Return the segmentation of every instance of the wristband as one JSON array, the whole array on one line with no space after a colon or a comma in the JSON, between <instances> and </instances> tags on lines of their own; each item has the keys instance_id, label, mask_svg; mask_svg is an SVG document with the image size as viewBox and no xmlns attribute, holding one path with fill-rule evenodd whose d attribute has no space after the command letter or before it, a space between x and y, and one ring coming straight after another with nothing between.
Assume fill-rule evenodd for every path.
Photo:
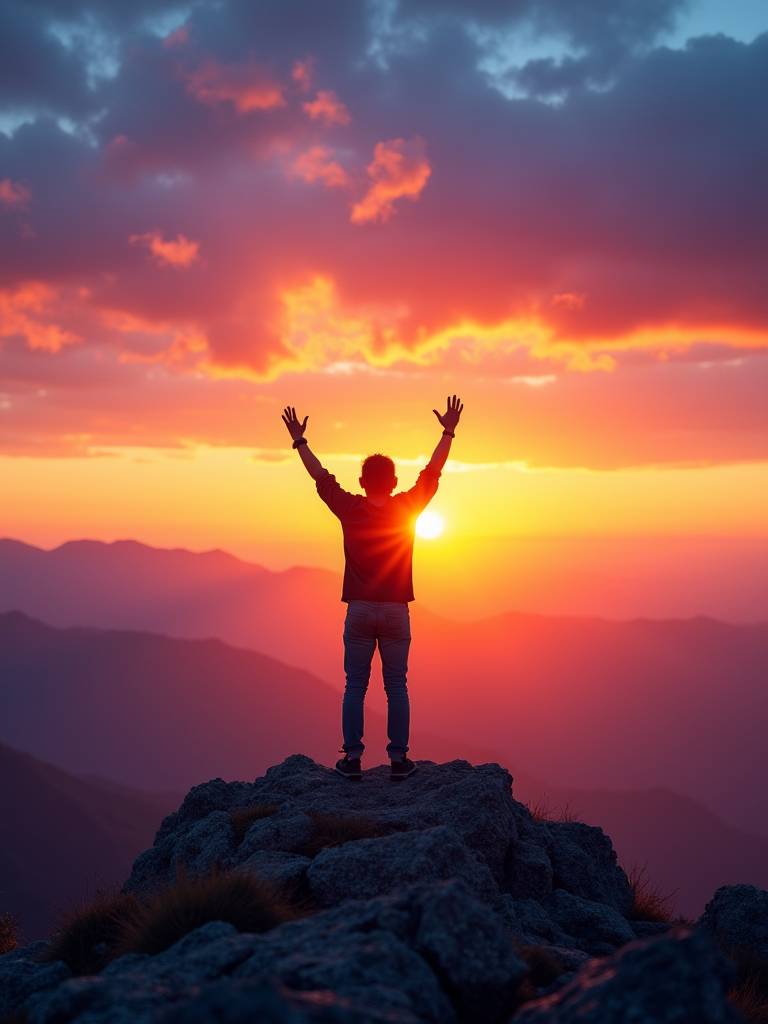
<instances>
[{"instance_id":1,"label":"wristband","mask_svg":"<svg viewBox=\"0 0 768 1024\"><path fill-rule=\"evenodd\" d=\"M293 443L292 448L296 449L303 444L308 444L307 439L303 437L298 437Z\"/></svg>"},{"instance_id":2,"label":"wristband","mask_svg":"<svg viewBox=\"0 0 768 1024\"><path fill-rule=\"evenodd\" d=\"M443 431L443 436L448 436L452 438L455 438L455 433L451 432L446 429L446 430Z\"/></svg>"}]
</instances>

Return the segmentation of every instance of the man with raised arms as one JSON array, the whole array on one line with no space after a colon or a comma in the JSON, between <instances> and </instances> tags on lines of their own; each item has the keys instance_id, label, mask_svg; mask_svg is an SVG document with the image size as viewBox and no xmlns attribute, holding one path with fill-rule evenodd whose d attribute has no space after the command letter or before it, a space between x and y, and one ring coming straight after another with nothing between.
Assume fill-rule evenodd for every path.
<instances>
[{"instance_id":1,"label":"man with raised arms","mask_svg":"<svg viewBox=\"0 0 768 1024\"><path fill-rule=\"evenodd\" d=\"M415 521L436 493L463 407L457 396L448 399L445 414L433 411L444 430L430 460L411 489L392 495L398 483L392 458L375 453L364 460L359 481L365 495L346 492L312 452L304 435L309 416L300 421L293 407L285 408L282 418L307 471L316 483L318 494L342 523L345 563L342 599L348 606L343 634L346 683L342 706L343 758L336 762L336 770L348 780L361 780L361 758L364 751L364 700L370 677L373 656L378 643L388 707L388 747L393 782L405 779L418 769L407 756L409 748L410 708L407 686L408 657L411 639L408 602L413 601L412 564Z\"/></svg>"}]
</instances>

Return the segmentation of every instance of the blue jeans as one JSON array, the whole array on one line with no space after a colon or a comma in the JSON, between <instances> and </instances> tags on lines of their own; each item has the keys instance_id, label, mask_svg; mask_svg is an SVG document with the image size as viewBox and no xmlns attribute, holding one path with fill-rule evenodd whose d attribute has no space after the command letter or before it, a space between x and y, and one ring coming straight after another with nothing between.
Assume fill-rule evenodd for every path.
<instances>
[{"instance_id":1,"label":"blue jeans","mask_svg":"<svg viewBox=\"0 0 768 1024\"><path fill-rule=\"evenodd\" d=\"M387 751L391 759L408 753L410 709L407 685L408 657L411 639L409 610L407 603L391 602L349 601L344 630L344 665L346 680L342 709L343 748L349 758L359 758L364 750L364 701L369 682L373 656L378 642L384 684L388 705L387 731L389 740Z\"/></svg>"}]
</instances>

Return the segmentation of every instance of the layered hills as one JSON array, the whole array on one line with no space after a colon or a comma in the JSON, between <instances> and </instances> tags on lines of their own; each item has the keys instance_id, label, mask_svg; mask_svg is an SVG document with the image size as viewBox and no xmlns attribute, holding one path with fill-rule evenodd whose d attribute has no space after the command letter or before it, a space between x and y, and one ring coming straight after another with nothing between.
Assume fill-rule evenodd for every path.
<instances>
[{"instance_id":1,"label":"layered hills","mask_svg":"<svg viewBox=\"0 0 768 1024\"><path fill-rule=\"evenodd\" d=\"M669 789L695 800L736 828L768 835L768 754L763 735L768 713L768 625L738 626L706 619L623 622L513 614L471 623L456 623L431 614L416 604L410 678L415 727L488 751L561 789L598 789L607 785L623 790ZM152 549L134 542L73 542L49 552L8 540L0 542L0 610L17 609L55 625L141 630L189 638L215 637L306 671L340 689L342 611L339 576L325 570L296 568L277 574L217 551L200 554ZM379 687L373 686L369 699L372 711L384 709Z\"/></svg>"},{"instance_id":2,"label":"layered hills","mask_svg":"<svg viewBox=\"0 0 768 1024\"><path fill-rule=\"evenodd\" d=\"M87 891L124 880L136 856L150 843L163 817L178 807L178 799L170 795L142 794L94 780L85 781L25 753L0 745L0 912L11 912L20 919L23 933L32 940L41 937L56 919L56 906L82 901Z\"/></svg>"},{"instance_id":3,"label":"layered hills","mask_svg":"<svg viewBox=\"0 0 768 1024\"><path fill-rule=\"evenodd\" d=\"M184 791L202 779L251 780L297 749L328 765L334 761L339 728L339 693L321 679L254 652L230 647L218 640L181 640L146 633L85 628L56 629L15 612L0 616L0 658L4 667L0 689L0 739L80 776L101 776L135 788ZM597 792L552 787L526 774L522 760L417 729L413 738L419 755L439 762L462 758L474 764L503 760L515 778L514 791L519 800L545 801L555 818L567 807L585 822L601 825L612 838L624 866L645 865L650 877L668 891L678 889L678 911L693 916L701 912L705 901L719 885L745 881L768 886L768 840L728 825L698 803L669 791ZM384 722L373 710L368 714L366 739L371 749L367 765L384 760ZM67 884L81 884L88 863L73 863ZM90 782L88 788L104 805L104 783ZM55 849L58 834L54 828L40 848ZM133 844L128 859L141 849ZM111 799L132 794L113 793Z\"/></svg>"}]
</instances>

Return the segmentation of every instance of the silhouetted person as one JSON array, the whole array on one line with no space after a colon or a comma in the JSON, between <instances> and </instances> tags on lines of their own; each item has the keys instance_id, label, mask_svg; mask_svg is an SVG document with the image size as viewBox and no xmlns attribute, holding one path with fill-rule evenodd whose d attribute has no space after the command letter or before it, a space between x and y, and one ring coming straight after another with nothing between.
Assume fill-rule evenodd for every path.
<instances>
[{"instance_id":1,"label":"silhouetted person","mask_svg":"<svg viewBox=\"0 0 768 1024\"><path fill-rule=\"evenodd\" d=\"M345 491L311 451L304 434L309 416L300 422L293 407L286 407L282 418L308 472L316 482L318 494L340 520L344 538L345 566L342 600L348 604L344 630L344 665L346 681L342 710L343 758L336 762L336 770L350 780L361 780L364 724L364 700L370 677L373 655L378 643L388 707L388 747L392 781L405 779L417 769L407 755L409 748L410 707L407 686L408 656L411 638L408 603L413 600L412 565L415 522L436 492L463 406L454 395L442 416L433 410L444 431L430 460L411 490L391 495L397 484L394 462L386 455L374 454L364 460L359 482L366 496Z\"/></svg>"}]
</instances>

